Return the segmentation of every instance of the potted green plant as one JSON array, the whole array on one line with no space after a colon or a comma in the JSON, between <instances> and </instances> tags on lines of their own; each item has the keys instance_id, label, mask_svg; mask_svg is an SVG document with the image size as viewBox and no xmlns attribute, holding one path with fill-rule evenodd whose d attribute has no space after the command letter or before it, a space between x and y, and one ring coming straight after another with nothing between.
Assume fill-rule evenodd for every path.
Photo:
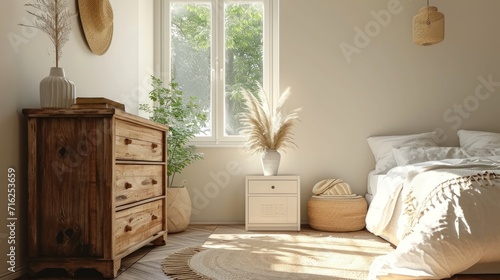
<instances>
[{"instance_id":1,"label":"potted green plant","mask_svg":"<svg viewBox=\"0 0 500 280\"><path fill-rule=\"evenodd\" d=\"M277 175L281 156L279 151L291 147L296 147L293 137L293 129L296 123L299 119L298 113L302 108L297 108L285 114L283 108L285 102L291 94L290 88L287 88L280 96L275 108L272 107L264 90L260 86L258 91L255 95L247 91L243 91L246 108L246 112L241 117L242 128L241 133L249 137L246 143L247 150L253 153L262 152L262 165L264 176L272 176Z\"/></svg>"},{"instance_id":2,"label":"potted green plant","mask_svg":"<svg viewBox=\"0 0 500 280\"><path fill-rule=\"evenodd\" d=\"M196 151L196 147L187 143L204 129L209 115L204 111L196 97L187 98L180 89L178 84L172 80L166 87L159 78L152 76L152 90L148 95L153 104L140 104L139 109L150 114L150 119L169 126L169 131L167 137L167 172L168 230L170 233L183 231L189 223L191 212L191 201L185 185L186 181L184 181L179 185L174 185L175 175L179 173L187 166L195 161L203 159L203 154Z\"/></svg>"}]
</instances>

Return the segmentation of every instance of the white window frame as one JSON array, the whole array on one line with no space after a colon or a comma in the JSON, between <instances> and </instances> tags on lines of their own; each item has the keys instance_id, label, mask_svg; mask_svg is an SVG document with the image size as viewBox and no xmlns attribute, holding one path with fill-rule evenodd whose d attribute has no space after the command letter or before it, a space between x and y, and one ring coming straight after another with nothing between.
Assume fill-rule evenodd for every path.
<instances>
[{"instance_id":1,"label":"white window frame","mask_svg":"<svg viewBox=\"0 0 500 280\"><path fill-rule=\"evenodd\" d=\"M246 139L244 136L228 136L224 135L224 69L224 63L216 63L218 57L225 58L224 36L218 33L223 25L223 17L217 19L215 13L212 13L212 24L216 26L212 31L213 44L212 53L212 92L215 93L212 97L212 136L208 137L196 137L190 144L207 147L242 146ZM264 66L263 83L263 87L273 104L278 99L280 91L279 82L279 0L230 0L230 2L260 2L264 3L264 56L263 60ZM155 26L157 27L155 31L155 76L160 77L165 81L171 81L170 60L171 56L170 51L170 2L211 2L212 7L218 7L226 0L155 0Z\"/></svg>"}]
</instances>

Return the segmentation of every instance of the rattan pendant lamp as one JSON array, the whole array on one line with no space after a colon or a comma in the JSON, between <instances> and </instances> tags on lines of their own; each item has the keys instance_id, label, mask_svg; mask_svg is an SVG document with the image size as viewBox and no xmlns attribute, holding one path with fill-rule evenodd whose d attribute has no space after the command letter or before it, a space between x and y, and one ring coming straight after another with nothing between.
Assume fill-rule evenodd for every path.
<instances>
[{"instance_id":1,"label":"rattan pendant lamp","mask_svg":"<svg viewBox=\"0 0 500 280\"><path fill-rule=\"evenodd\" d=\"M429 0L427 0L427 6L420 9L418 14L413 18L413 40L415 44L423 46L433 45L438 43L444 40L444 15L438 11L437 7L433 6L429 6Z\"/></svg>"}]
</instances>

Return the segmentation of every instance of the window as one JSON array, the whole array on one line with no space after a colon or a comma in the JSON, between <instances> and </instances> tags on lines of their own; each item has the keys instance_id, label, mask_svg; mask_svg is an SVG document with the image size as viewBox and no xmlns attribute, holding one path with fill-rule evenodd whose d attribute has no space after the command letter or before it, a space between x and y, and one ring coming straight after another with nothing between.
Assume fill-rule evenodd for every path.
<instances>
[{"instance_id":1,"label":"window","mask_svg":"<svg viewBox=\"0 0 500 280\"><path fill-rule=\"evenodd\" d=\"M242 90L257 91L259 83L272 99L272 94L279 91L274 88L278 85L272 83L273 74L277 72L277 8L278 0L169 0L163 8L162 24L164 39L160 52L164 58L162 72L165 81L173 80L179 84L186 97L197 96L209 114L209 122L203 134L198 136L195 143L199 145L207 144L229 145L241 143L244 139L239 133L240 126L239 115L243 110Z\"/></svg>"}]
</instances>

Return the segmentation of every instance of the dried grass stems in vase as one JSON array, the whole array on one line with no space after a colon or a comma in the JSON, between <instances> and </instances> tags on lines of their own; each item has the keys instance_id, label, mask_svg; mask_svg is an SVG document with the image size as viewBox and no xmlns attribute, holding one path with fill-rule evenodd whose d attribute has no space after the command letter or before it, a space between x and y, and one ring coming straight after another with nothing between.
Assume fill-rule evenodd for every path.
<instances>
[{"instance_id":1,"label":"dried grass stems in vase","mask_svg":"<svg viewBox=\"0 0 500 280\"><path fill-rule=\"evenodd\" d=\"M249 137L246 143L246 150L255 153L262 153L262 164L264 175L269 176L277 175L281 156L279 152L287 148L296 148L297 146L294 141L293 129L296 123L299 119L299 112L302 108L297 108L287 113L284 112L284 104L291 94L290 88L287 88L280 96L275 108L272 107L264 90L259 85L259 90L256 95L244 90L243 94L247 111L243 114L241 119L242 127L241 133Z\"/></svg>"},{"instance_id":2,"label":"dried grass stems in vase","mask_svg":"<svg viewBox=\"0 0 500 280\"><path fill-rule=\"evenodd\" d=\"M71 17L73 16L68 9L69 4L69 0L36 0L36 2L24 5L37 11L38 12L26 11L35 17L34 25L29 25L19 24L23 26L36 28L46 33L52 42L55 48L55 67L51 67L49 76L45 77L40 83L40 104L42 108L69 108L74 102L76 89L74 83L65 77L64 69L59 67L59 62L62 55L62 47L68 42L71 29Z\"/></svg>"},{"instance_id":3,"label":"dried grass stems in vase","mask_svg":"<svg viewBox=\"0 0 500 280\"><path fill-rule=\"evenodd\" d=\"M69 39L69 35L71 31L71 17L73 16L68 9L69 4L69 0L38 0L34 3L25 4L25 6L38 10L38 13L27 10L27 12L35 17L34 25L29 25L19 24L23 26L36 28L46 33L49 37L55 47L56 67L59 67L59 61L62 54L62 48Z\"/></svg>"}]
</instances>

